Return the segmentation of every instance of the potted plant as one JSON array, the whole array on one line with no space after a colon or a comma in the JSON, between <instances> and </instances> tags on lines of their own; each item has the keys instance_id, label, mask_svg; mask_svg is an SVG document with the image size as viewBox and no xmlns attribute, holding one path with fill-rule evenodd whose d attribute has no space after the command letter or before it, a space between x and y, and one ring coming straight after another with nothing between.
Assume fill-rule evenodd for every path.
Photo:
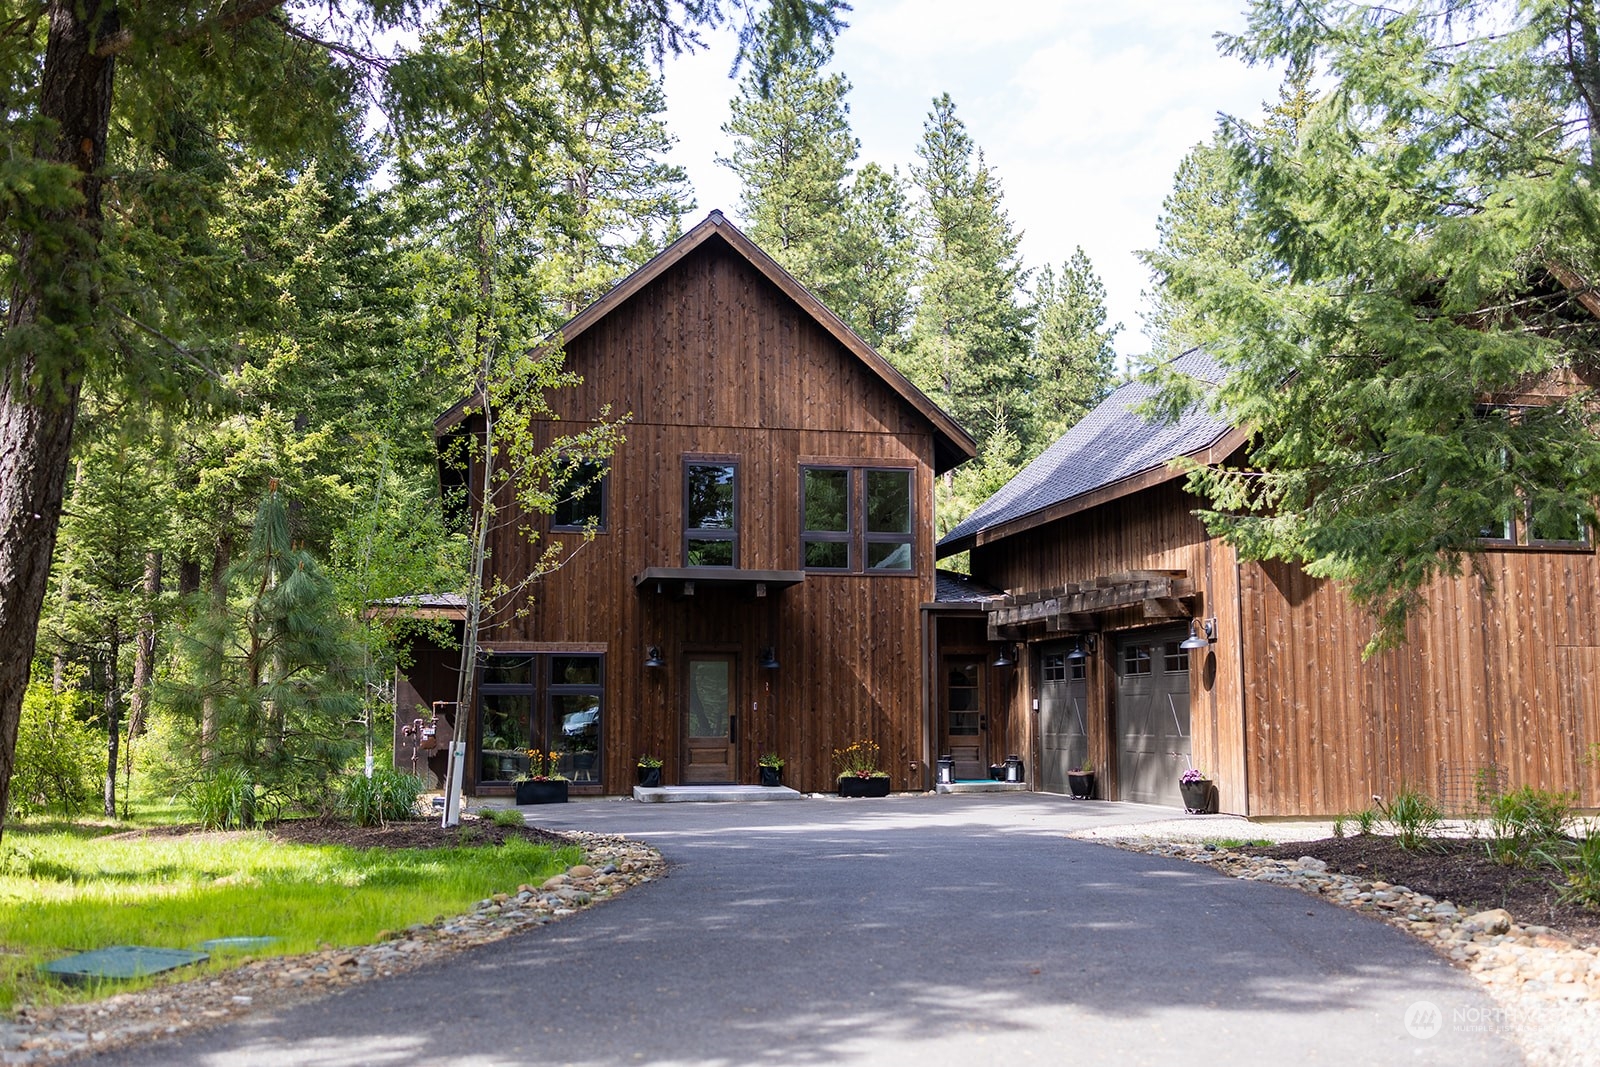
<instances>
[{"instance_id":1,"label":"potted plant","mask_svg":"<svg viewBox=\"0 0 1600 1067\"><path fill-rule=\"evenodd\" d=\"M639 757L636 764L638 785L645 788L661 788L661 781L663 761L658 757L646 754Z\"/></svg>"},{"instance_id":2,"label":"potted plant","mask_svg":"<svg viewBox=\"0 0 1600 1067\"><path fill-rule=\"evenodd\" d=\"M569 780L560 772L561 753L554 751L546 752L536 749L529 749L526 753L528 761L528 770L514 779L515 798L518 805L531 804L564 803L568 801Z\"/></svg>"},{"instance_id":3,"label":"potted plant","mask_svg":"<svg viewBox=\"0 0 1600 1067\"><path fill-rule=\"evenodd\" d=\"M1192 766L1180 776L1180 790L1186 811L1192 814L1204 814L1213 810L1213 783L1200 768Z\"/></svg>"},{"instance_id":4,"label":"potted plant","mask_svg":"<svg viewBox=\"0 0 1600 1067\"><path fill-rule=\"evenodd\" d=\"M786 761L779 754L772 752L768 752L760 755L758 759L759 777L760 786L777 787L782 785L782 771Z\"/></svg>"},{"instance_id":5,"label":"potted plant","mask_svg":"<svg viewBox=\"0 0 1600 1067\"><path fill-rule=\"evenodd\" d=\"M1071 796L1075 799L1086 800L1093 799L1094 793L1095 778L1092 760L1086 758L1080 768L1068 771L1067 776Z\"/></svg>"},{"instance_id":6,"label":"potted plant","mask_svg":"<svg viewBox=\"0 0 1600 1067\"><path fill-rule=\"evenodd\" d=\"M879 769L880 749L877 743L865 739L852 743L844 749L835 749L833 755L839 795L843 797L883 797L888 795L890 783L889 774Z\"/></svg>"}]
</instances>

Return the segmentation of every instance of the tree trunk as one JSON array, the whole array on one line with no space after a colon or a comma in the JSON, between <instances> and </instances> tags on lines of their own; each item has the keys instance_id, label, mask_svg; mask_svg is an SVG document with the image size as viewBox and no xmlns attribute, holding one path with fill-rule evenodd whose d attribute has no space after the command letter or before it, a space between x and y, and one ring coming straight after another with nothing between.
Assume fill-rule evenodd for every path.
<instances>
[{"instance_id":1,"label":"tree trunk","mask_svg":"<svg viewBox=\"0 0 1600 1067\"><path fill-rule=\"evenodd\" d=\"M104 667L105 694L104 705L107 735L107 759L103 791L103 812L107 818L116 818L116 795L121 719L120 686L120 669L119 665L121 638L118 628L114 626L110 635L109 648Z\"/></svg>"},{"instance_id":2,"label":"tree trunk","mask_svg":"<svg viewBox=\"0 0 1600 1067\"><path fill-rule=\"evenodd\" d=\"M162 554L156 550L146 553L143 591L145 600L145 609L141 614L136 640L134 671L129 704L128 743L131 752L133 739L143 732L156 651L156 606L162 590Z\"/></svg>"},{"instance_id":3,"label":"tree trunk","mask_svg":"<svg viewBox=\"0 0 1600 1067\"><path fill-rule=\"evenodd\" d=\"M33 145L34 157L77 168L82 199L70 208L41 212L39 228L24 231L16 247L6 332L11 337L25 337L15 362L0 374L0 831L3 835L21 706L36 645L37 626L54 550L87 349L91 345L99 295L95 285L101 225L100 185L112 96L114 60L111 54L96 55L95 42L114 34L117 24L114 0L51 0L48 6L49 27L40 87L40 115L54 125Z\"/></svg>"}]
</instances>

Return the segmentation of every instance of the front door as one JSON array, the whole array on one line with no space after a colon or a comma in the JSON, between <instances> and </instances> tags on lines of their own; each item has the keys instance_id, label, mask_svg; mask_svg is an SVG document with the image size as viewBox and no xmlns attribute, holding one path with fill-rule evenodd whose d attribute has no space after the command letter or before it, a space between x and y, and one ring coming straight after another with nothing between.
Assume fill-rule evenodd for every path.
<instances>
[{"instance_id":1,"label":"front door","mask_svg":"<svg viewBox=\"0 0 1600 1067\"><path fill-rule=\"evenodd\" d=\"M1181 774L1189 767L1191 757L1188 653L1179 646L1186 632L1179 630L1145 635L1134 635L1117 642L1117 677L1116 712L1119 739L1118 786L1120 800L1172 806L1183 806L1178 784Z\"/></svg>"},{"instance_id":2,"label":"front door","mask_svg":"<svg viewBox=\"0 0 1600 1067\"><path fill-rule=\"evenodd\" d=\"M988 778L986 718L983 696L984 662L982 658L951 658L944 660L942 695L945 708L942 752L953 757L956 780Z\"/></svg>"},{"instance_id":3,"label":"front door","mask_svg":"<svg viewBox=\"0 0 1600 1067\"><path fill-rule=\"evenodd\" d=\"M708 655L692 654L687 659L684 717L684 744L680 781L687 785L721 784L734 782L734 753L737 723L733 687L735 659L732 655Z\"/></svg>"},{"instance_id":4,"label":"front door","mask_svg":"<svg viewBox=\"0 0 1600 1067\"><path fill-rule=\"evenodd\" d=\"M1039 707L1039 726L1041 743L1040 788L1045 791L1063 793L1069 792L1068 772L1082 769L1088 755L1086 661L1081 657L1075 660L1069 657L1076 644L1064 642L1040 647L1039 654L1040 698Z\"/></svg>"}]
</instances>

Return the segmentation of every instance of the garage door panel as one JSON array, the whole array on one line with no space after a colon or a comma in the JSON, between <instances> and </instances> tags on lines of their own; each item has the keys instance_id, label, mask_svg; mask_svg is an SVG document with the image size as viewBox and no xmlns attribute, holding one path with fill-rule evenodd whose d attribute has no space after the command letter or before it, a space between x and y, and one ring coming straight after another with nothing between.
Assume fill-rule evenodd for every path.
<instances>
[{"instance_id":1,"label":"garage door panel","mask_svg":"<svg viewBox=\"0 0 1600 1067\"><path fill-rule=\"evenodd\" d=\"M1041 764L1039 774L1039 787L1045 791L1064 793L1070 791L1066 773L1082 766L1088 754L1087 726L1087 691L1082 660L1075 664L1067 657L1074 645L1063 642L1042 646L1039 651Z\"/></svg>"},{"instance_id":2,"label":"garage door panel","mask_svg":"<svg viewBox=\"0 0 1600 1067\"><path fill-rule=\"evenodd\" d=\"M1175 806L1183 806L1177 780L1190 763L1191 750L1187 655L1176 647L1183 638L1184 631L1164 631L1130 636L1118 641L1115 649L1117 742L1120 798L1128 801Z\"/></svg>"}]
</instances>

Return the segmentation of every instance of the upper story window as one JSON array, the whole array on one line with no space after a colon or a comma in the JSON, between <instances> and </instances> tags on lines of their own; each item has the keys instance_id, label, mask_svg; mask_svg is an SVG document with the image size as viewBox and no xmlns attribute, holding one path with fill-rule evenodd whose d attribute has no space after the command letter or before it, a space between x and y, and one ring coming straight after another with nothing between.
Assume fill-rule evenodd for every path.
<instances>
[{"instance_id":1,"label":"upper story window","mask_svg":"<svg viewBox=\"0 0 1600 1067\"><path fill-rule=\"evenodd\" d=\"M818 465L802 467L802 564L808 570L909 572L913 569L915 472L907 467L890 469Z\"/></svg>"},{"instance_id":2,"label":"upper story window","mask_svg":"<svg viewBox=\"0 0 1600 1067\"><path fill-rule=\"evenodd\" d=\"M738 516L737 463L729 461L690 461L685 464L684 490L684 562L686 566L734 567L738 565Z\"/></svg>"},{"instance_id":3,"label":"upper story window","mask_svg":"<svg viewBox=\"0 0 1600 1067\"><path fill-rule=\"evenodd\" d=\"M1519 504L1511 506L1505 513L1486 516L1477 533L1478 538L1488 546L1524 546L1580 548L1590 545L1590 528L1584 516L1566 504L1542 502L1534 495L1523 491ZM1499 406L1485 406L1476 413L1481 420L1499 419L1516 420L1525 416L1530 409ZM1502 449L1493 457L1500 469L1505 470L1510 462L1506 450Z\"/></svg>"},{"instance_id":4,"label":"upper story window","mask_svg":"<svg viewBox=\"0 0 1600 1067\"><path fill-rule=\"evenodd\" d=\"M555 505L551 515L551 530L558 531L591 530L602 533L607 527L607 510L608 468L602 461L587 459L574 459L563 464L555 479Z\"/></svg>"}]
</instances>

